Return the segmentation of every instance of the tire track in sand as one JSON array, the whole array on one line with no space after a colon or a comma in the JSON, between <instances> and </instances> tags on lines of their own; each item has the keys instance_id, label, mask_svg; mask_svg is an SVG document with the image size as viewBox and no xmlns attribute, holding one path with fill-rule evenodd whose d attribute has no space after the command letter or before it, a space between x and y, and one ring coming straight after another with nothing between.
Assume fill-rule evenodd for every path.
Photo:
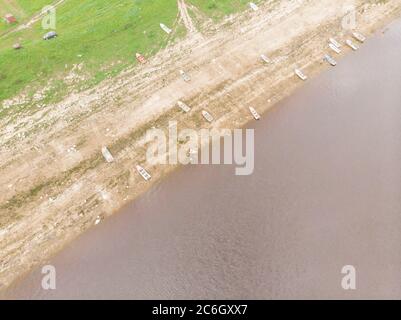
<instances>
[{"instance_id":1,"label":"tire track in sand","mask_svg":"<svg viewBox=\"0 0 401 320\"><path fill-rule=\"evenodd\" d=\"M186 5L185 0L177 0L178 8L180 12L180 15L188 32L193 33L197 31L195 26L188 12L187 6Z\"/></svg>"}]
</instances>

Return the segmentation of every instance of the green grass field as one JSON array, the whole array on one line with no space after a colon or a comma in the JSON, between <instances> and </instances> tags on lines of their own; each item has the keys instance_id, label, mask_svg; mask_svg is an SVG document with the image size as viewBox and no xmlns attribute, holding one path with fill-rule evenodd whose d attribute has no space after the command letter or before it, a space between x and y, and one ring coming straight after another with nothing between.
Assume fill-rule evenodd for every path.
<instances>
[{"instance_id":1,"label":"green grass field","mask_svg":"<svg viewBox=\"0 0 401 320\"><path fill-rule=\"evenodd\" d=\"M63 76L76 64L83 63L83 71L87 76L87 80L79 84L79 89L87 88L135 63L134 52L140 52L148 56L153 55L167 44L170 37L159 28L160 21L173 28L178 15L177 0L66 0L57 9L57 21L56 30L59 37L49 41L43 41L42 36L50 30L43 30L40 20L30 28L7 34L0 38L0 102L15 95L28 87L31 94L51 82L53 88L48 98L52 101L59 99L63 94L65 87ZM216 20L226 15L246 8L248 0L187 0L187 2L194 5L206 14ZM54 2L50 0L0 0L1 14L8 12L13 13L21 23L28 20L33 15L40 12L42 7ZM179 24L170 39L185 36L185 28ZM23 49L18 51L12 49L13 44L17 42L23 44ZM1 21L0 35L10 27Z\"/></svg>"}]
</instances>

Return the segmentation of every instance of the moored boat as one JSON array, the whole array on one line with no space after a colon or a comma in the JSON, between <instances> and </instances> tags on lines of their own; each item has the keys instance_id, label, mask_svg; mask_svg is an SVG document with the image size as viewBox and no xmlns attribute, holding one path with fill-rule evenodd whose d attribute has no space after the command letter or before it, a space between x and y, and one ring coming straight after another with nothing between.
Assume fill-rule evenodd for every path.
<instances>
[{"instance_id":1,"label":"moored boat","mask_svg":"<svg viewBox=\"0 0 401 320\"><path fill-rule=\"evenodd\" d=\"M341 49L333 44L334 43L330 43L329 46L332 50L338 54L342 53L341 52Z\"/></svg>"},{"instance_id":2,"label":"moored boat","mask_svg":"<svg viewBox=\"0 0 401 320\"><path fill-rule=\"evenodd\" d=\"M177 103L180 109L184 111L186 113L187 113L191 110L190 107L181 101L178 101Z\"/></svg>"},{"instance_id":3,"label":"moored boat","mask_svg":"<svg viewBox=\"0 0 401 320\"><path fill-rule=\"evenodd\" d=\"M341 48L342 46L340 43L333 38L331 38L329 39L330 43L331 43L338 48Z\"/></svg>"},{"instance_id":4,"label":"moored boat","mask_svg":"<svg viewBox=\"0 0 401 320\"><path fill-rule=\"evenodd\" d=\"M203 117L209 122L212 122L214 119L212 115L208 112L204 110L202 112Z\"/></svg>"},{"instance_id":5,"label":"moored boat","mask_svg":"<svg viewBox=\"0 0 401 320\"><path fill-rule=\"evenodd\" d=\"M332 66L336 66L337 64L337 63L330 55L326 54L324 57L324 61L325 60Z\"/></svg>"},{"instance_id":6,"label":"moored boat","mask_svg":"<svg viewBox=\"0 0 401 320\"><path fill-rule=\"evenodd\" d=\"M258 7L255 3L251 2L249 4L252 10L254 11L258 11L259 8Z\"/></svg>"},{"instance_id":7,"label":"moored boat","mask_svg":"<svg viewBox=\"0 0 401 320\"><path fill-rule=\"evenodd\" d=\"M270 63L270 59L265 55L263 54L259 57L261 58L263 62L268 63Z\"/></svg>"},{"instance_id":8,"label":"moored boat","mask_svg":"<svg viewBox=\"0 0 401 320\"><path fill-rule=\"evenodd\" d=\"M179 72L182 77L184 81L188 82L192 79L190 77L185 71L181 70Z\"/></svg>"},{"instance_id":9,"label":"moored boat","mask_svg":"<svg viewBox=\"0 0 401 320\"><path fill-rule=\"evenodd\" d=\"M169 34L173 31L165 25L166 24L160 23L160 26L164 32L165 31L168 35Z\"/></svg>"},{"instance_id":10,"label":"moored boat","mask_svg":"<svg viewBox=\"0 0 401 320\"><path fill-rule=\"evenodd\" d=\"M365 43L366 37L360 33L356 32L353 32L352 34L355 39L363 43L364 41Z\"/></svg>"},{"instance_id":11,"label":"moored boat","mask_svg":"<svg viewBox=\"0 0 401 320\"><path fill-rule=\"evenodd\" d=\"M143 64L147 63L147 61L145 57L141 54L140 53L136 53L136 58L139 62Z\"/></svg>"},{"instance_id":12,"label":"moored boat","mask_svg":"<svg viewBox=\"0 0 401 320\"><path fill-rule=\"evenodd\" d=\"M105 147L102 147L101 151L103 156L108 163L110 163L114 161L114 158L108 148L104 146Z\"/></svg>"},{"instance_id":13,"label":"moored boat","mask_svg":"<svg viewBox=\"0 0 401 320\"><path fill-rule=\"evenodd\" d=\"M249 109L251 113L255 120L259 120L261 118L259 114L257 112L253 107L249 107Z\"/></svg>"},{"instance_id":14,"label":"moored boat","mask_svg":"<svg viewBox=\"0 0 401 320\"><path fill-rule=\"evenodd\" d=\"M355 51L359 49L357 45L353 43L353 41L349 39L347 41L346 39L346 44L353 50Z\"/></svg>"}]
</instances>

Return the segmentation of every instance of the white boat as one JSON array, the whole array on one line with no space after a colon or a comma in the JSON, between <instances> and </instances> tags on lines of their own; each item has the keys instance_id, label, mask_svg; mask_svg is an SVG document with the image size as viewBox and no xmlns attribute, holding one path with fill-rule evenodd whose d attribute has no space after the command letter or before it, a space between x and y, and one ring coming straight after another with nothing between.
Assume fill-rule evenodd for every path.
<instances>
[{"instance_id":1,"label":"white boat","mask_svg":"<svg viewBox=\"0 0 401 320\"><path fill-rule=\"evenodd\" d=\"M102 147L101 151L103 155L103 156L108 163L110 163L114 161L114 158L110 152L107 147Z\"/></svg>"},{"instance_id":2,"label":"white boat","mask_svg":"<svg viewBox=\"0 0 401 320\"><path fill-rule=\"evenodd\" d=\"M341 48L342 46L340 43L333 38L330 38L329 40L331 44L332 44L338 48Z\"/></svg>"},{"instance_id":3,"label":"white boat","mask_svg":"<svg viewBox=\"0 0 401 320\"><path fill-rule=\"evenodd\" d=\"M251 113L255 120L259 120L261 118L259 114L257 112L253 107L249 107L249 109Z\"/></svg>"},{"instance_id":4,"label":"white boat","mask_svg":"<svg viewBox=\"0 0 401 320\"><path fill-rule=\"evenodd\" d=\"M255 3L251 2L249 4L252 10L254 11L258 11L259 8L258 7Z\"/></svg>"},{"instance_id":5,"label":"white boat","mask_svg":"<svg viewBox=\"0 0 401 320\"><path fill-rule=\"evenodd\" d=\"M177 103L180 109L181 109L186 113L187 113L191 110L190 107L181 101L178 101Z\"/></svg>"},{"instance_id":6,"label":"white boat","mask_svg":"<svg viewBox=\"0 0 401 320\"><path fill-rule=\"evenodd\" d=\"M212 122L214 119L212 115L208 112L204 110L202 112L203 117L209 122Z\"/></svg>"},{"instance_id":7,"label":"white boat","mask_svg":"<svg viewBox=\"0 0 401 320\"><path fill-rule=\"evenodd\" d=\"M342 53L341 52L341 49L333 44L331 43L330 42L329 46L332 50L338 54Z\"/></svg>"},{"instance_id":8,"label":"white boat","mask_svg":"<svg viewBox=\"0 0 401 320\"><path fill-rule=\"evenodd\" d=\"M136 168L138 172L143 178L145 181L149 181L151 179L151 175L142 167L138 165L137 164Z\"/></svg>"},{"instance_id":9,"label":"white boat","mask_svg":"<svg viewBox=\"0 0 401 320\"><path fill-rule=\"evenodd\" d=\"M265 55L263 54L259 57L261 58L263 62L268 63L270 63L270 59Z\"/></svg>"},{"instance_id":10,"label":"white boat","mask_svg":"<svg viewBox=\"0 0 401 320\"><path fill-rule=\"evenodd\" d=\"M325 59L330 65L335 66L337 65L337 63L330 55L326 54L324 57L324 61Z\"/></svg>"},{"instance_id":11,"label":"white boat","mask_svg":"<svg viewBox=\"0 0 401 320\"><path fill-rule=\"evenodd\" d=\"M363 43L364 41L365 43L366 38L365 36L357 32L353 32L352 34L355 39Z\"/></svg>"},{"instance_id":12,"label":"white boat","mask_svg":"<svg viewBox=\"0 0 401 320\"><path fill-rule=\"evenodd\" d=\"M162 23L160 23L160 26L164 32L165 31L168 35L169 34L173 31L172 30Z\"/></svg>"},{"instance_id":13,"label":"white boat","mask_svg":"<svg viewBox=\"0 0 401 320\"><path fill-rule=\"evenodd\" d=\"M299 69L295 69L295 73L301 80L305 81L309 78Z\"/></svg>"},{"instance_id":14,"label":"white boat","mask_svg":"<svg viewBox=\"0 0 401 320\"><path fill-rule=\"evenodd\" d=\"M346 40L346 44L355 51L359 49L357 45L352 42L352 40L348 40L350 39Z\"/></svg>"},{"instance_id":15,"label":"white boat","mask_svg":"<svg viewBox=\"0 0 401 320\"><path fill-rule=\"evenodd\" d=\"M179 70L180 74L182 77L184 81L188 82L192 79L190 77L185 71L181 70L180 71Z\"/></svg>"}]
</instances>

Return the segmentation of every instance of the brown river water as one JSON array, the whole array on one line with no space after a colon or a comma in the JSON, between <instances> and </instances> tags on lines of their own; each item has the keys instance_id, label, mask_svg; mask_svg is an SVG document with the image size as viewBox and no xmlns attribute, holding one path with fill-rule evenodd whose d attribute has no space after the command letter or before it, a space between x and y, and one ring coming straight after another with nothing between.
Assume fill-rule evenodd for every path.
<instances>
[{"instance_id":1,"label":"brown river water","mask_svg":"<svg viewBox=\"0 0 401 320\"><path fill-rule=\"evenodd\" d=\"M7 292L7 298L30 299L76 298L80 299L109 298L172 299L217 298L226 299L315 298L401 298L401 21L396 21L385 33L379 32L356 52L351 53L341 60L336 68L329 69L263 116L263 120L249 124L255 131L255 170L253 176L234 176L234 166L216 165L183 167L121 212L88 231L51 260L57 271L57 289L48 291L41 289L41 267L35 270ZM356 290L344 290L341 286L343 265L353 265L356 269Z\"/></svg>"}]
</instances>

